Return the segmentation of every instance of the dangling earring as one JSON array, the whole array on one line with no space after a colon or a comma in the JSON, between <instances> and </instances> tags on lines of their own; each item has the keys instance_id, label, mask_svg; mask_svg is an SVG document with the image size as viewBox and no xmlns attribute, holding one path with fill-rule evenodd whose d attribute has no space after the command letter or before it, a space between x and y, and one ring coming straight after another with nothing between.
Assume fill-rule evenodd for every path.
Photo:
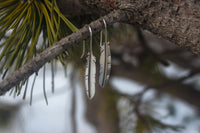
<instances>
[{"instance_id":1,"label":"dangling earring","mask_svg":"<svg viewBox=\"0 0 200 133\"><path fill-rule=\"evenodd\" d=\"M105 28L104 32L105 38L105 42L102 43L103 37L102 38L103 31L100 32L100 71L99 82L100 86L104 87L110 76L111 66L111 55L109 43L107 39L107 27L105 19L103 19L104 26Z\"/></svg>"},{"instance_id":2,"label":"dangling earring","mask_svg":"<svg viewBox=\"0 0 200 133\"><path fill-rule=\"evenodd\" d=\"M95 93L95 82L96 78L95 80L96 70L96 58L93 54L92 47L92 30L90 26L89 25L90 39L90 51L88 53L87 57L87 61L85 73L85 86L87 95L89 99L92 99L94 97Z\"/></svg>"}]
</instances>

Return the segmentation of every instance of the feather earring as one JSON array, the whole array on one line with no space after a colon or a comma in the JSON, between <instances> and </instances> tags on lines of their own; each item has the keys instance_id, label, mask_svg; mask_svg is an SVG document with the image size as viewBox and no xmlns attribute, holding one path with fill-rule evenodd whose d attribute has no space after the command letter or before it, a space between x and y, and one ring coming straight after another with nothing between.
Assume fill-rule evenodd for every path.
<instances>
[{"instance_id":1,"label":"feather earring","mask_svg":"<svg viewBox=\"0 0 200 133\"><path fill-rule=\"evenodd\" d=\"M103 36L102 38L103 31L100 32L100 71L99 82L100 86L104 87L110 76L111 66L111 55L109 43L107 39L107 27L105 19L103 19L103 21L105 28L104 32L105 36L105 40L104 44L102 40Z\"/></svg>"},{"instance_id":2,"label":"feather earring","mask_svg":"<svg viewBox=\"0 0 200 133\"><path fill-rule=\"evenodd\" d=\"M95 82L96 78L95 80L96 70L96 59L94 55L93 56L92 47L92 31L90 26L89 25L90 39L90 51L88 52L87 61L85 73L85 86L87 95L89 99L92 99L94 97L95 93Z\"/></svg>"}]
</instances>

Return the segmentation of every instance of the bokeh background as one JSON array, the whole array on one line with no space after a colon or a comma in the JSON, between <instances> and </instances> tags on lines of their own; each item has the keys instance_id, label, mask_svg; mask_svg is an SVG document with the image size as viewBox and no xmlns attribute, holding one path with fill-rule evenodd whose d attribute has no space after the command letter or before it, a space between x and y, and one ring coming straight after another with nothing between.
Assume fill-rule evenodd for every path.
<instances>
[{"instance_id":1,"label":"bokeh background","mask_svg":"<svg viewBox=\"0 0 200 133\"><path fill-rule=\"evenodd\" d=\"M200 64L200 60L198 56L193 55L188 51L178 47L176 45L146 31L140 30L139 28L124 24L118 23L109 28L109 38L112 54L112 67L110 79L105 88L101 88L97 83L95 96L91 101L87 98L84 86L84 67L86 57L68 62L65 68L60 63L55 61L54 83L55 87L54 93L52 93L52 81L51 64L46 64L45 80L48 105L46 104L43 92L43 69L40 70L36 79L32 95L32 103L30 106L31 92L32 84L34 80L34 75L30 77L25 100L22 100L25 87L22 88L21 94L17 95L9 92L4 96L0 96L0 133L166 133L200 133L200 94L199 83L200 77L199 73ZM99 41L99 33L94 36L94 52L98 59ZM75 48L82 49L82 45L80 45Z\"/></svg>"}]
</instances>

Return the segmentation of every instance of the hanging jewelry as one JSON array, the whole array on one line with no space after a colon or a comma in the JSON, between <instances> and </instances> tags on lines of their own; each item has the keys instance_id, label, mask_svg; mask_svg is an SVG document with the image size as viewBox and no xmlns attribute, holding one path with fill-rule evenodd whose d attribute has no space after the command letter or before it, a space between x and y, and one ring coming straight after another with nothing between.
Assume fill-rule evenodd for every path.
<instances>
[{"instance_id":1,"label":"hanging jewelry","mask_svg":"<svg viewBox=\"0 0 200 133\"><path fill-rule=\"evenodd\" d=\"M90 39L90 51L88 53L87 57L87 61L85 73L85 86L87 95L89 99L92 99L94 97L95 93L95 83L96 67L96 58L93 54L92 47L92 30L90 26L89 25Z\"/></svg>"},{"instance_id":2,"label":"hanging jewelry","mask_svg":"<svg viewBox=\"0 0 200 133\"><path fill-rule=\"evenodd\" d=\"M100 71L99 82L100 86L104 87L110 76L111 66L111 55L109 43L107 39L107 25L105 19L103 19L104 26L105 28L104 33L105 37L105 41L104 43L102 42L103 38L102 40L103 36L102 38L103 31L100 32Z\"/></svg>"}]
</instances>

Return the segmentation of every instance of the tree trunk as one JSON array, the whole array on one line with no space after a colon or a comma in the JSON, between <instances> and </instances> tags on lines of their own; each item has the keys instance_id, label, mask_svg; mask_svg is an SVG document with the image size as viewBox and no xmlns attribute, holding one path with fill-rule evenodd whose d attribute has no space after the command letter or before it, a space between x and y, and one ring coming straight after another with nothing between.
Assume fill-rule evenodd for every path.
<instances>
[{"instance_id":1,"label":"tree trunk","mask_svg":"<svg viewBox=\"0 0 200 133\"><path fill-rule=\"evenodd\" d=\"M126 11L127 18L123 22L135 25L138 25L144 29L151 31L151 32L180 46L188 49L195 54L200 54L200 9L200 2L196 0L181 0L183 1L177 0L166 1L144 0L58 0L58 4L62 12L68 16L73 16L89 14L96 14L103 15L111 11L119 9Z\"/></svg>"}]
</instances>

